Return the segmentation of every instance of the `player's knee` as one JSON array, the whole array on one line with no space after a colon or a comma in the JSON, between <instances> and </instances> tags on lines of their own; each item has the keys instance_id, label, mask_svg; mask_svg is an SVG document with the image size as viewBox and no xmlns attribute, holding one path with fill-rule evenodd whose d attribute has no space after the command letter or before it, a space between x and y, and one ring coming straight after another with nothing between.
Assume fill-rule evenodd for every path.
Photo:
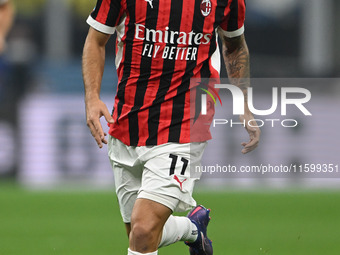
<instances>
[{"instance_id":1,"label":"player's knee","mask_svg":"<svg viewBox=\"0 0 340 255\"><path fill-rule=\"evenodd\" d=\"M157 238L156 228L155 228L150 224L135 223L137 224L133 224L130 234L130 239L133 239L133 241L143 243L153 243Z\"/></svg>"}]
</instances>

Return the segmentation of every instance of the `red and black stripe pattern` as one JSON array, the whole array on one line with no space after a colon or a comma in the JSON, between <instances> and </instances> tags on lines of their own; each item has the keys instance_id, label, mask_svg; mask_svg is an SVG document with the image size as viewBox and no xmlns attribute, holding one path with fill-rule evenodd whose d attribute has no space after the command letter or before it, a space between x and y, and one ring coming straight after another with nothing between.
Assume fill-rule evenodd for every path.
<instances>
[{"instance_id":1,"label":"red and black stripe pattern","mask_svg":"<svg viewBox=\"0 0 340 255\"><path fill-rule=\"evenodd\" d=\"M117 28L117 59L118 87L114 105L113 117L116 121L110 128L109 133L126 144L134 146L157 145L169 142L185 143L190 142L190 121L192 117L190 113L190 78L215 78L219 76L219 71L214 67L219 66L212 62L212 56L218 52L215 30L219 27L228 33L240 30L243 26L245 14L245 0L161 0L108 0L98 0L96 7L91 14L89 24L104 32ZM210 139L210 133L206 132L200 137L201 141Z\"/></svg>"}]
</instances>

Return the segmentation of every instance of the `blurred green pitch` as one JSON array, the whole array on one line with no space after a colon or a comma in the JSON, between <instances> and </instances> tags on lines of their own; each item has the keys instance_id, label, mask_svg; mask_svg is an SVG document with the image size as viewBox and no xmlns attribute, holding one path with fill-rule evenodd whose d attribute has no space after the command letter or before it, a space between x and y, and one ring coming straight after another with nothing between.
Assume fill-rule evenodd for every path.
<instances>
[{"instance_id":1,"label":"blurred green pitch","mask_svg":"<svg viewBox=\"0 0 340 255\"><path fill-rule=\"evenodd\" d=\"M198 192L195 196L197 201L212 209L212 220L209 227L209 235L213 241L215 255L249 255L266 254L285 255L289 254L298 255L338 255L340 250L340 192L252 192ZM13 185L4 185L0 183L0 255L48 255L52 254L65 255L127 255L127 238L120 216L114 192L102 191L28 191ZM188 255L188 249L183 243L179 243L159 250L159 255Z\"/></svg>"}]
</instances>

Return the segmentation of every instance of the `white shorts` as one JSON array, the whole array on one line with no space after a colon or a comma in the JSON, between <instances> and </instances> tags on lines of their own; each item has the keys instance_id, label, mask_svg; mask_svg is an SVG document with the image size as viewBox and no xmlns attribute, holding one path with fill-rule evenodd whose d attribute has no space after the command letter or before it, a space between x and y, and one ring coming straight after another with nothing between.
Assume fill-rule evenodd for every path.
<instances>
[{"instance_id":1,"label":"white shorts","mask_svg":"<svg viewBox=\"0 0 340 255\"><path fill-rule=\"evenodd\" d=\"M179 144L180 143L170 143L154 146L128 146L110 135L108 143L108 153L114 174L116 191L123 221L128 224L131 220L131 215L134 204L137 198L145 198L163 204L172 210L179 212L188 210L197 205L192 196L195 181L199 180L201 174L195 172L195 166L200 165L200 161L207 142Z\"/></svg>"}]
</instances>

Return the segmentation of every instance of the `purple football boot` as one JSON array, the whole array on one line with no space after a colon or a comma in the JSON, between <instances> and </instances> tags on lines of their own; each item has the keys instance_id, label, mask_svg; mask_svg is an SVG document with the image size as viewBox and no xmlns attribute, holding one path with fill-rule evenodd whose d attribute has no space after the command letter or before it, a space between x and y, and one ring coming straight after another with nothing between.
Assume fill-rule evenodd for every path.
<instances>
[{"instance_id":1,"label":"purple football boot","mask_svg":"<svg viewBox=\"0 0 340 255\"><path fill-rule=\"evenodd\" d=\"M198 231L198 237L196 241L192 243L186 242L184 243L190 247L189 249L190 255L213 255L213 249L211 240L207 237L207 227L210 220L209 214L211 209L207 209L201 205L198 205L189 212L187 216L197 227Z\"/></svg>"}]
</instances>

